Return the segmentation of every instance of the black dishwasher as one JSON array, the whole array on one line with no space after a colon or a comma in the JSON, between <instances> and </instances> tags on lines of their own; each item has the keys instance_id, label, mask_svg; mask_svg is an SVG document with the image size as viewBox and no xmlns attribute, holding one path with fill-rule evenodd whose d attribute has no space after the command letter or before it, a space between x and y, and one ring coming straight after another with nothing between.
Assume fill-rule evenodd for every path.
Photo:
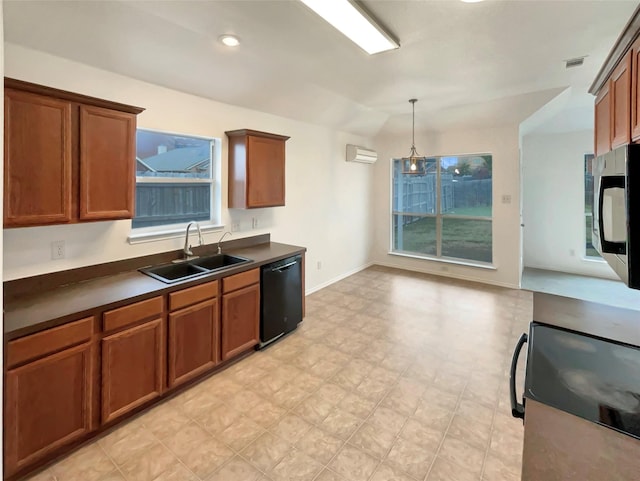
<instances>
[{"instance_id":1,"label":"black dishwasher","mask_svg":"<svg viewBox=\"0 0 640 481\"><path fill-rule=\"evenodd\" d=\"M262 266L261 271L261 299L260 344L258 348L262 348L289 332L293 331L302 320L302 271L301 267L302 258L300 254Z\"/></svg>"}]
</instances>

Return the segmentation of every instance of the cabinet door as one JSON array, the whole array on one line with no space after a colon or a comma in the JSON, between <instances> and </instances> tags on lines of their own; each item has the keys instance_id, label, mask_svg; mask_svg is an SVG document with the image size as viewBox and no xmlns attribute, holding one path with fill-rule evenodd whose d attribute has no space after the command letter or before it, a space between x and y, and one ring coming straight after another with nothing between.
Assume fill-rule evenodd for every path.
<instances>
[{"instance_id":1,"label":"cabinet door","mask_svg":"<svg viewBox=\"0 0 640 481\"><path fill-rule=\"evenodd\" d=\"M257 345L259 341L260 297L260 288L259 283L251 286L223 295L222 308L221 338L222 342L222 360L226 360Z\"/></svg>"},{"instance_id":2,"label":"cabinet door","mask_svg":"<svg viewBox=\"0 0 640 481\"><path fill-rule=\"evenodd\" d=\"M285 205L285 142L281 140L252 136L248 136L247 151L247 207L253 208L260 207L281 206Z\"/></svg>"},{"instance_id":3,"label":"cabinet door","mask_svg":"<svg viewBox=\"0 0 640 481\"><path fill-rule=\"evenodd\" d=\"M86 220L133 218L134 210L135 166L135 145L136 115L97 107L80 105L80 187L79 218Z\"/></svg>"},{"instance_id":4,"label":"cabinet door","mask_svg":"<svg viewBox=\"0 0 640 481\"><path fill-rule=\"evenodd\" d=\"M22 226L69 222L72 218L71 200L72 186L72 160L71 103L31 93L5 89L5 121L4 178L4 225L8 227L13 226Z\"/></svg>"},{"instance_id":5,"label":"cabinet door","mask_svg":"<svg viewBox=\"0 0 640 481\"><path fill-rule=\"evenodd\" d=\"M219 362L219 334L218 300L214 298L169 314L169 374L168 378L169 388L178 385L212 368Z\"/></svg>"},{"instance_id":6,"label":"cabinet door","mask_svg":"<svg viewBox=\"0 0 640 481\"><path fill-rule=\"evenodd\" d=\"M611 126L611 149L630 143L631 137L631 53L628 53L611 75L611 101L612 105Z\"/></svg>"},{"instance_id":7,"label":"cabinet door","mask_svg":"<svg viewBox=\"0 0 640 481\"><path fill-rule=\"evenodd\" d=\"M136 327L130 328L106 337L102 341L102 422L105 423L126 413L152 399L159 396L163 392L164 378L164 336L162 319L156 319Z\"/></svg>"},{"instance_id":8,"label":"cabinet door","mask_svg":"<svg viewBox=\"0 0 640 481\"><path fill-rule=\"evenodd\" d=\"M6 372L5 439L5 475L9 475L53 451L82 437L91 431L92 381L92 344L83 344Z\"/></svg>"},{"instance_id":9,"label":"cabinet door","mask_svg":"<svg viewBox=\"0 0 640 481\"><path fill-rule=\"evenodd\" d=\"M639 80L640 58L640 38L633 44L631 53L632 57L632 66L631 70L632 76L632 88L631 111L631 133L632 141L636 141L640 140L640 84Z\"/></svg>"},{"instance_id":10,"label":"cabinet door","mask_svg":"<svg viewBox=\"0 0 640 481\"><path fill-rule=\"evenodd\" d=\"M610 81L603 86L596 99L595 104L595 156L605 154L611 150L611 106Z\"/></svg>"}]
</instances>

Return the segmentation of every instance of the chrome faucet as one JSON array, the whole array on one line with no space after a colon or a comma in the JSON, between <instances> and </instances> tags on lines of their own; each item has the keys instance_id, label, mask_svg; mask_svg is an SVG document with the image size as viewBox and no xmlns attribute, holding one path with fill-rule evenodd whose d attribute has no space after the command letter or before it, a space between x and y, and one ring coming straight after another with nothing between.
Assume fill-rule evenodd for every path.
<instances>
[{"instance_id":1,"label":"chrome faucet","mask_svg":"<svg viewBox=\"0 0 640 481\"><path fill-rule=\"evenodd\" d=\"M221 254L222 252L221 246L220 245L225 236L228 234L231 236L231 234L229 231L225 231L219 240L217 246L217 254Z\"/></svg>"},{"instance_id":2,"label":"chrome faucet","mask_svg":"<svg viewBox=\"0 0 640 481\"><path fill-rule=\"evenodd\" d=\"M190 228L194 223L197 229L199 242L199 246L203 245L202 233L198 222L190 222L187 226L185 236L185 241L183 250L185 259L188 259L193 256L193 252L191 250L192 245L189 245L189 234Z\"/></svg>"}]
</instances>

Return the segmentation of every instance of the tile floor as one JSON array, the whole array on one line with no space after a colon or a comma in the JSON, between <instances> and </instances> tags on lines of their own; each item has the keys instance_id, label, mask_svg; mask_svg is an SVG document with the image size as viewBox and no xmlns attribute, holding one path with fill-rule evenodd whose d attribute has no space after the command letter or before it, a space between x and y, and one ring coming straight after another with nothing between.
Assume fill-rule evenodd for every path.
<instances>
[{"instance_id":1,"label":"tile floor","mask_svg":"<svg viewBox=\"0 0 640 481\"><path fill-rule=\"evenodd\" d=\"M509 415L508 372L512 350L519 335L526 330L532 314L532 293L493 287L378 267L372 267L307 297L307 316L297 331L277 344L251 356L137 418L36 475L30 481L266 481L519 481L523 426Z\"/></svg>"}]
</instances>

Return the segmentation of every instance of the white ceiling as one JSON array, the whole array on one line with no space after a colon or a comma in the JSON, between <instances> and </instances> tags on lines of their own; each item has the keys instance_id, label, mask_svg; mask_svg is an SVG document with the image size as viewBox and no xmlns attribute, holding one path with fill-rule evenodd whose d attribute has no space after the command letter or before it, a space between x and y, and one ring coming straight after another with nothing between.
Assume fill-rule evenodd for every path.
<instances>
[{"instance_id":1,"label":"white ceiling","mask_svg":"<svg viewBox=\"0 0 640 481\"><path fill-rule=\"evenodd\" d=\"M370 57L296 0L174 1L163 0L149 1L40 1L4 0L4 26L5 40L159 85L237 105L369 136L381 132L399 132L411 129L411 107L407 99L416 97L416 129L433 130L498 125L521 121L569 86L576 92L585 92L638 2L634 1L599 0L495 1L469 4L456 0L368 0L362 4L400 40L401 48ZM215 39L223 33L236 33L242 40L241 46L233 50L220 45ZM565 70L563 60L588 54L583 67Z\"/></svg>"}]
</instances>

